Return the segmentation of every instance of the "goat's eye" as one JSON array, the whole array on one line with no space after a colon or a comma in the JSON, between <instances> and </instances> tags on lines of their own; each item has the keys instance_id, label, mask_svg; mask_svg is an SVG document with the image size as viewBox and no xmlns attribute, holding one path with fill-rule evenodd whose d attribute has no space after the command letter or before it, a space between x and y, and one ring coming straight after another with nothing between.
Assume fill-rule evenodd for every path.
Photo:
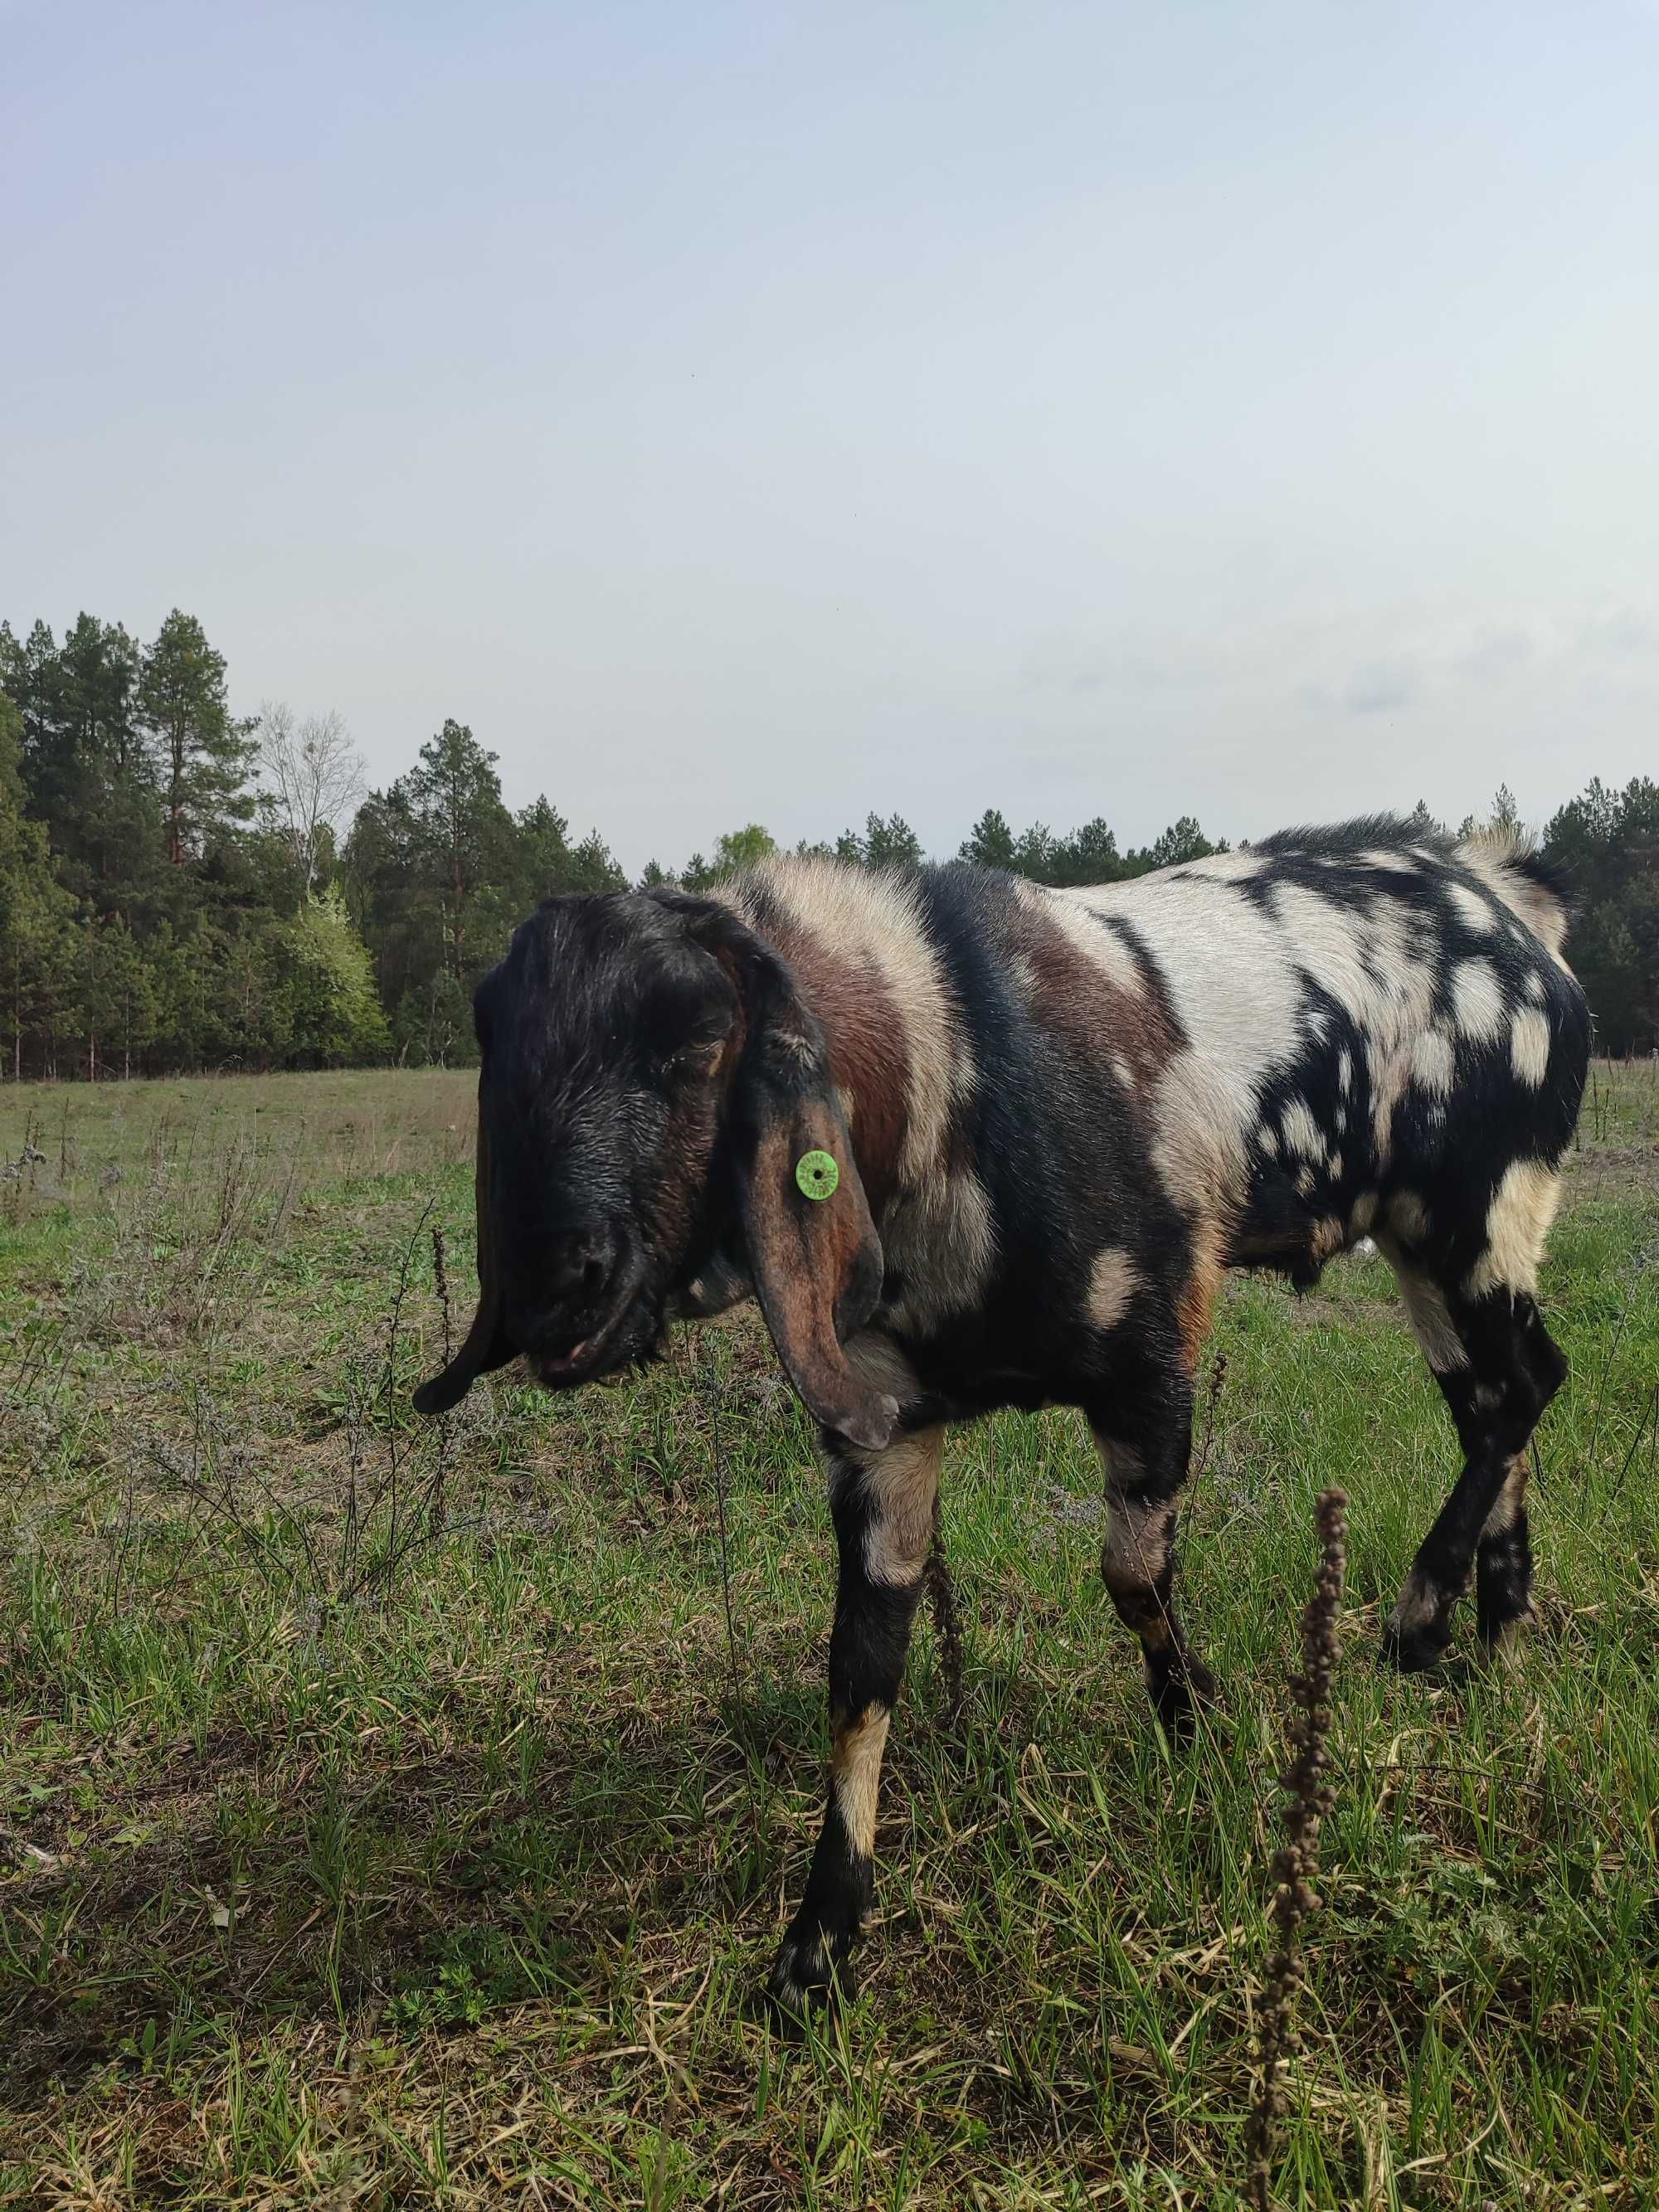
<instances>
[{"instance_id":1,"label":"goat's eye","mask_svg":"<svg viewBox=\"0 0 1659 2212\"><path fill-rule=\"evenodd\" d=\"M706 1068L719 1048L718 1041L709 1042L696 1042L681 1047L659 1059L656 1064L658 1075L668 1080L684 1079Z\"/></svg>"}]
</instances>

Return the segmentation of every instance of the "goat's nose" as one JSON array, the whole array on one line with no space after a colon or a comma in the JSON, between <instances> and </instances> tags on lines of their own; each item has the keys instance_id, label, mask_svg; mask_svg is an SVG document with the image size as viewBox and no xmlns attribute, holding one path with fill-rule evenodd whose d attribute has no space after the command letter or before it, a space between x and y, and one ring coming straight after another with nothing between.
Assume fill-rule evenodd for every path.
<instances>
[{"instance_id":1,"label":"goat's nose","mask_svg":"<svg viewBox=\"0 0 1659 2212\"><path fill-rule=\"evenodd\" d=\"M559 1241L550 1255L544 1277L544 1289L549 1304L580 1303L595 1297L603 1288L614 1267L617 1240L611 1230L598 1224Z\"/></svg>"},{"instance_id":2,"label":"goat's nose","mask_svg":"<svg viewBox=\"0 0 1659 2212\"><path fill-rule=\"evenodd\" d=\"M559 1238L545 1253L538 1267L534 1303L524 1316L523 1334L532 1346L558 1341L580 1332L593 1317L617 1268L620 1240L611 1228L599 1224Z\"/></svg>"}]
</instances>

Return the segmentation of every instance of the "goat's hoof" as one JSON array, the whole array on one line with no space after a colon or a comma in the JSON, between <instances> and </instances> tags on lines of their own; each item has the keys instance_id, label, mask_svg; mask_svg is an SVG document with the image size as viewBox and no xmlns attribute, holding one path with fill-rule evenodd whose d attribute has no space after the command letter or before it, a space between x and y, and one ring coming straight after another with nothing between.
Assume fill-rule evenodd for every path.
<instances>
[{"instance_id":1,"label":"goat's hoof","mask_svg":"<svg viewBox=\"0 0 1659 2212\"><path fill-rule=\"evenodd\" d=\"M1200 1716L1208 1727L1213 1727L1219 1707L1219 1693L1213 1676L1203 1663L1188 1656L1182 1666L1149 1681L1148 1689L1155 1719L1175 1744L1188 1745L1198 1733Z\"/></svg>"},{"instance_id":2,"label":"goat's hoof","mask_svg":"<svg viewBox=\"0 0 1659 2212\"><path fill-rule=\"evenodd\" d=\"M1391 1620L1384 1628L1378 1663L1403 1674L1426 1673L1442 1669L1451 1638L1449 1625L1437 1620L1401 1626Z\"/></svg>"},{"instance_id":3,"label":"goat's hoof","mask_svg":"<svg viewBox=\"0 0 1659 2212\"><path fill-rule=\"evenodd\" d=\"M1528 1635L1539 1626L1539 1617L1529 1602L1520 1609L1495 1617L1481 1616L1477 1624L1480 1650L1490 1662L1516 1662Z\"/></svg>"},{"instance_id":4,"label":"goat's hoof","mask_svg":"<svg viewBox=\"0 0 1659 2212\"><path fill-rule=\"evenodd\" d=\"M767 1998L769 2011L782 2027L798 2031L810 2016L854 1995L854 1978L846 1945L835 1944L821 1929L787 1932L769 1978Z\"/></svg>"}]
</instances>

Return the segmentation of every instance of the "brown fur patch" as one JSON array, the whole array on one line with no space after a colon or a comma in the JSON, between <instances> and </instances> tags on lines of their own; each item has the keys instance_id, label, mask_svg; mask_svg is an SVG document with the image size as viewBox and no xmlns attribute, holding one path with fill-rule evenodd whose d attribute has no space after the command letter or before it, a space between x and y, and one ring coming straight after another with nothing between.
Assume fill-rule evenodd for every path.
<instances>
[{"instance_id":1,"label":"brown fur patch","mask_svg":"<svg viewBox=\"0 0 1659 2212\"><path fill-rule=\"evenodd\" d=\"M1194 1267L1178 1297L1176 1311L1188 1373L1195 1372L1210 1330L1212 1307L1225 1271L1220 1261L1211 1250L1200 1249L1195 1257Z\"/></svg>"},{"instance_id":2,"label":"brown fur patch","mask_svg":"<svg viewBox=\"0 0 1659 2212\"><path fill-rule=\"evenodd\" d=\"M786 913L769 933L769 940L797 974L804 1000L824 1027L830 1048L831 1080L836 1088L851 1094L856 1118L851 1130L855 1156L872 1212L879 1218L894 1188L905 1131L909 1074L908 1042L896 1007L878 970L868 961L848 958L824 943L799 915Z\"/></svg>"},{"instance_id":3,"label":"brown fur patch","mask_svg":"<svg viewBox=\"0 0 1659 2212\"><path fill-rule=\"evenodd\" d=\"M1101 1081L1121 1087L1123 1077L1116 1061L1127 1061L1134 1088L1150 1088L1184 1042L1163 1005L1152 993L1126 988L1108 955L1115 944L1102 924L1088 921L1101 936L1101 958L1093 958L1038 896L1020 901L1018 936L1010 951L1026 964L1034 1016L1045 1029L1067 1040L1087 1060Z\"/></svg>"}]
</instances>

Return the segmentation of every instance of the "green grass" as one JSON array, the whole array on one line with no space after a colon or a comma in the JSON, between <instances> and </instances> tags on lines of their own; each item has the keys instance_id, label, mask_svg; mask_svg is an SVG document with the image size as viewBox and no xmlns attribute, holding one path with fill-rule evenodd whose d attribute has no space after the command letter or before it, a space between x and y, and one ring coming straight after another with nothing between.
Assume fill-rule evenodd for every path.
<instances>
[{"instance_id":1,"label":"green grass","mask_svg":"<svg viewBox=\"0 0 1659 2212\"><path fill-rule=\"evenodd\" d=\"M1097 1582L1098 1477L1075 1417L1000 1418L952 1442L945 1528L968 1629L968 1711L948 1728L931 1632L921 1630L884 1785L878 1904L856 2004L796 2045L775 2037L752 2002L803 1875L820 1803L831 1545L808 1430L752 1320L708 1326L648 1377L556 1402L498 1377L435 1430L409 1414L408 1388L441 1356L430 1225L471 1287L470 1080L445 1074L292 1078L0 1093L0 2206L1221 2206L1236 2202L1296 1619L1314 1571L1313 1497L1337 1480L1352 1500L1334 1742L1338 1769L1277 2191L1303 2206L1642 2205L1659 2201L1659 1087L1651 1071L1602 1071L1546 1286L1575 1375L1542 1431L1534 1517L1541 1626L1513 1664L1401 1682L1374 1665L1379 1619L1454 1472L1451 1430L1377 1261L1342 1264L1301 1304L1260 1281L1233 1286L1215 1335L1226 1362L1182 1542L1186 1614L1224 1685L1226 1729L1172 1756L1148 1722L1133 1656ZM715 1480L726 1486L734 1642L726 1636Z\"/></svg>"}]
</instances>

